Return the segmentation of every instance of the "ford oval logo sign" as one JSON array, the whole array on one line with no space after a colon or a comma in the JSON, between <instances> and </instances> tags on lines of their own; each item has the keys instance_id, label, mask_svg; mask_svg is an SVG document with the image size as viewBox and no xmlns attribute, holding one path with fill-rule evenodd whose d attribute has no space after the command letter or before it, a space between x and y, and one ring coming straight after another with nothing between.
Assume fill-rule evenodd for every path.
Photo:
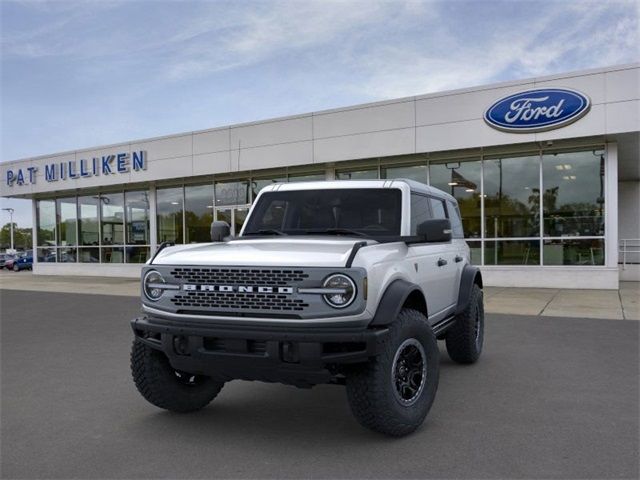
<instances>
[{"instance_id":1,"label":"ford oval logo sign","mask_svg":"<svg viewBox=\"0 0 640 480\"><path fill-rule=\"evenodd\" d=\"M503 131L528 133L548 130L564 126L577 120L587 113L590 107L590 100L586 95L574 90L555 88L529 90L508 96L499 100L486 110L484 117L485 121L492 127Z\"/></svg>"}]
</instances>

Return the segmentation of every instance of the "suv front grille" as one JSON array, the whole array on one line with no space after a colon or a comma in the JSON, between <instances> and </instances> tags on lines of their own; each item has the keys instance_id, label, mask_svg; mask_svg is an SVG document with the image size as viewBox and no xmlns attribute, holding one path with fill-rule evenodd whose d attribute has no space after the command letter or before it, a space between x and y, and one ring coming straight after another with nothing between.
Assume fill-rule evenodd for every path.
<instances>
[{"instance_id":1,"label":"suv front grille","mask_svg":"<svg viewBox=\"0 0 640 480\"><path fill-rule=\"evenodd\" d=\"M170 272L173 277L186 283L205 284L222 284L226 285L285 286L290 285L295 282L300 282L310 277L303 270L281 269L254 269L250 268L244 269L196 267L177 267Z\"/></svg>"},{"instance_id":2,"label":"suv front grille","mask_svg":"<svg viewBox=\"0 0 640 480\"><path fill-rule=\"evenodd\" d=\"M232 310L259 310L282 311L301 311L310 305L303 300L294 298L290 298L286 295L270 294L247 293L201 292L196 291L194 292L182 292L174 296L171 300L175 306L185 308L196 308Z\"/></svg>"}]
</instances>

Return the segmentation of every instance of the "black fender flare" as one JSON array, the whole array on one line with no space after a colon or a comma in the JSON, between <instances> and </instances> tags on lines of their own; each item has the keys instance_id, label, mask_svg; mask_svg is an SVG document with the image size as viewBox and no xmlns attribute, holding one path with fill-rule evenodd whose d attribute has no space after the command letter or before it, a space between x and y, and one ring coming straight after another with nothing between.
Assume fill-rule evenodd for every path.
<instances>
[{"instance_id":1,"label":"black fender flare","mask_svg":"<svg viewBox=\"0 0 640 480\"><path fill-rule=\"evenodd\" d=\"M383 326L388 325L396 319L407 299L413 292L419 292L423 299L425 298L421 288L417 285L402 279L396 279L388 285L378 305L377 310L369 326ZM425 301L425 310L426 308L426 299Z\"/></svg>"},{"instance_id":2,"label":"black fender flare","mask_svg":"<svg viewBox=\"0 0 640 480\"><path fill-rule=\"evenodd\" d=\"M482 276L479 268L475 266L467 264L463 269L460 281L458 300L456 308L456 315L461 314L466 308L469 302L472 288L474 284L478 284L482 289L483 287Z\"/></svg>"}]
</instances>

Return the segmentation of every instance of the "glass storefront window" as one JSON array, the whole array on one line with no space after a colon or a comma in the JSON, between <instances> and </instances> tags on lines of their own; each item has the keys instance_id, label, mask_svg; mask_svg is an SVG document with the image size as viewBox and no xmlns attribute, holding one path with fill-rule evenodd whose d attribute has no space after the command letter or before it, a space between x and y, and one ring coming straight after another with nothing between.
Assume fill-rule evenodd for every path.
<instances>
[{"instance_id":1,"label":"glass storefront window","mask_svg":"<svg viewBox=\"0 0 640 480\"><path fill-rule=\"evenodd\" d=\"M79 239L79 245L93 245L98 246L100 240L98 218L98 208L99 196L82 196L78 198L78 207L79 217L78 221Z\"/></svg>"},{"instance_id":2,"label":"glass storefront window","mask_svg":"<svg viewBox=\"0 0 640 480\"><path fill-rule=\"evenodd\" d=\"M540 265L540 256L539 239L534 240L510 240L506 241L500 240L489 240L485 241L485 265Z\"/></svg>"},{"instance_id":3,"label":"glass storefront window","mask_svg":"<svg viewBox=\"0 0 640 480\"><path fill-rule=\"evenodd\" d=\"M49 263L56 262L56 253L55 248L37 248L37 262Z\"/></svg>"},{"instance_id":4,"label":"glass storefront window","mask_svg":"<svg viewBox=\"0 0 640 480\"><path fill-rule=\"evenodd\" d=\"M397 179L401 178L414 180L426 184L428 183L427 164L422 165L402 166L386 166L381 168L381 178L386 179Z\"/></svg>"},{"instance_id":5,"label":"glass storefront window","mask_svg":"<svg viewBox=\"0 0 640 480\"><path fill-rule=\"evenodd\" d=\"M315 173L295 174L288 174L288 182L296 182L317 181L322 181L326 179L326 174L323 172L319 172Z\"/></svg>"},{"instance_id":6,"label":"glass storefront window","mask_svg":"<svg viewBox=\"0 0 640 480\"><path fill-rule=\"evenodd\" d=\"M205 184L207 185L189 186L185 186L185 213L186 235L185 243L211 242L210 230L213 219L213 184Z\"/></svg>"},{"instance_id":7,"label":"glass storefront window","mask_svg":"<svg viewBox=\"0 0 640 480\"><path fill-rule=\"evenodd\" d=\"M99 263L100 259L99 247L80 247L78 250L78 258L79 262L84 263Z\"/></svg>"},{"instance_id":8,"label":"glass storefront window","mask_svg":"<svg viewBox=\"0 0 640 480\"><path fill-rule=\"evenodd\" d=\"M430 184L434 187L449 193L457 199L463 222L464 238L481 238L481 164L480 160L460 162L438 163L430 165Z\"/></svg>"},{"instance_id":9,"label":"glass storefront window","mask_svg":"<svg viewBox=\"0 0 640 480\"><path fill-rule=\"evenodd\" d=\"M242 181L235 181L215 182L215 206L238 205L250 204L249 191L249 180L244 180Z\"/></svg>"},{"instance_id":10,"label":"glass storefront window","mask_svg":"<svg viewBox=\"0 0 640 480\"><path fill-rule=\"evenodd\" d=\"M56 244L56 205L54 200L39 200L36 205L37 211L37 245L42 246L52 246Z\"/></svg>"},{"instance_id":11,"label":"glass storefront window","mask_svg":"<svg viewBox=\"0 0 640 480\"><path fill-rule=\"evenodd\" d=\"M124 249L121 247L103 247L99 250L101 250L101 263L124 263Z\"/></svg>"},{"instance_id":12,"label":"glass storefront window","mask_svg":"<svg viewBox=\"0 0 640 480\"><path fill-rule=\"evenodd\" d=\"M378 171L377 167L372 169L351 170L347 171L336 171L336 180L359 180L378 179Z\"/></svg>"},{"instance_id":13,"label":"glass storefront window","mask_svg":"<svg viewBox=\"0 0 640 480\"><path fill-rule=\"evenodd\" d=\"M125 249L126 263L145 263L149 259L150 253L150 247L128 246Z\"/></svg>"},{"instance_id":14,"label":"glass storefront window","mask_svg":"<svg viewBox=\"0 0 640 480\"><path fill-rule=\"evenodd\" d=\"M182 187L175 187L171 188L157 189L157 231L158 243L166 242L170 242L179 244L183 243L183 191Z\"/></svg>"},{"instance_id":15,"label":"glass storefront window","mask_svg":"<svg viewBox=\"0 0 640 480\"><path fill-rule=\"evenodd\" d=\"M484 161L485 229L485 237L490 238L519 237L531 237L540 235L539 161L539 155L521 157L492 159Z\"/></svg>"},{"instance_id":16,"label":"glass storefront window","mask_svg":"<svg viewBox=\"0 0 640 480\"><path fill-rule=\"evenodd\" d=\"M57 205L58 219L57 225L58 229L58 240L57 244L60 246L76 246L77 222L77 212L76 197L71 198L60 198L56 200Z\"/></svg>"},{"instance_id":17,"label":"glass storefront window","mask_svg":"<svg viewBox=\"0 0 640 480\"><path fill-rule=\"evenodd\" d=\"M120 245L124 244L124 197L123 193L115 193L111 194L105 194L100 196L101 214L101 227L102 245Z\"/></svg>"},{"instance_id":18,"label":"glass storefront window","mask_svg":"<svg viewBox=\"0 0 640 480\"><path fill-rule=\"evenodd\" d=\"M58 256L57 261L63 263L72 263L76 262L77 252L77 248L72 248L64 247L62 248L58 248L57 251Z\"/></svg>"},{"instance_id":19,"label":"glass storefront window","mask_svg":"<svg viewBox=\"0 0 640 480\"><path fill-rule=\"evenodd\" d=\"M482 257L481 253L482 247L481 241L466 241L470 249L470 258L471 264L476 265L481 265Z\"/></svg>"},{"instance_id":20,"label":"glass storefront window","mask_svg":"<svg viewBox=\"0 0 640 480\"><path fill-rule=\"evenodd\" d=\"M605 164L603 151L598 151L543 154L543 201L544 235L553 237L568 236L604 236L604 174Z\"/></svg>"},{"instance_id":21,"label":"glass storefront window","mask_svg":"<svg viewBox=\"0 0 640 480\"><path fill-rule=\"evenodd\" d=\"M604 239L577 239L569 238L567 239L562 239L544 240L543 249L543 265L604 265Z\"/></svg>"},{"instance_id":22,"label":"glass storefront window","mask_svg":"<svg viewBox=\"0 0 640 480\"><path fill-rule=\"evenodd\" d=\"M148 245L150 242L149 199L149 195L147 191L126 191L125 196L126 239L126 243L132 245Z\"/></svg>"},{"instance_id":23,"label":"glass storefront window","mask_svg":"<svg viewBox=\"0 0 640 480\"><path fill-rule=\"evenodd\" d=\"M288 178L284 177L266 178L253 178L251 182L252 198L254 200L261 190L267 186L272 184L279 183L286 183Z\"/></svg>"}]
</instances>

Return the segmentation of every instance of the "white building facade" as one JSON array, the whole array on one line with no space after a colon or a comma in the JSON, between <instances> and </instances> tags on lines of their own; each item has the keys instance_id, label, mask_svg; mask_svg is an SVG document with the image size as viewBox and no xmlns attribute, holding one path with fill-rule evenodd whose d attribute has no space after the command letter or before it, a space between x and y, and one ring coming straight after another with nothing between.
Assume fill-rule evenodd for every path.
<instances>
[{"instance_id":1,"label":"white building facade","mask_svg":"<svg viewBox=\"0 0 640 480\"><path fill-rule=\"evenodd\" d=\"M269 183L327 179L409 178L441 188L458 198L473 262L481 267L486 285L575 288L617 288L619 280L640 280L640 254L634 253L640 234L640 65L633 64L444 92L92 148L8 162L0 164L0 196L33 199L34 274L138 276L141 266L162 242L188 243L208 241L211 220L227 220L238 233L255 195Z\"/></svg>"}]
</instances>

